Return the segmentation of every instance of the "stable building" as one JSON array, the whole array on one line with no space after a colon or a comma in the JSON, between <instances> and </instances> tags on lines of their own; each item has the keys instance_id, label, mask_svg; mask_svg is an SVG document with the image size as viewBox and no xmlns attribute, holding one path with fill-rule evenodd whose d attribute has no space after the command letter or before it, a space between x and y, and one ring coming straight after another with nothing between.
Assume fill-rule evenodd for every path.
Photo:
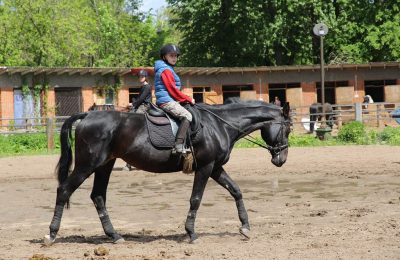
<instances>
[{"instance_id":1,"label":"stable building","mask_svg":"<svg viewBox=\"0 0 400 260\"><path fill-rule=\"evenodd\" d=\"M68 116L78 112L87 111L92 104L113 104L119 106L126 106L138 95L140 87L136 75L141 68L80 68L0 67L0 126L9 125L9 120L13 120L14 124L18 125L19 121L14 119L29 117L58 116ZM304 66L243 67L177 67L176 72L181 78L184 93L194 98L198 103L221 104L230 97L239 97L243 99L255 99L272 102L276 95L283 102L289 102L292 108L306 107L315 102L321 102L320 66L316 65ZM351 104L363 101L364 95L370 95L375 102L400 102L400 62L391 62L389 63L350 64L329 65L325 66L325 101L334 104ZM146 67L150 74L150 84L153 83L153 68Z\"/></svg>"}]
</instances>

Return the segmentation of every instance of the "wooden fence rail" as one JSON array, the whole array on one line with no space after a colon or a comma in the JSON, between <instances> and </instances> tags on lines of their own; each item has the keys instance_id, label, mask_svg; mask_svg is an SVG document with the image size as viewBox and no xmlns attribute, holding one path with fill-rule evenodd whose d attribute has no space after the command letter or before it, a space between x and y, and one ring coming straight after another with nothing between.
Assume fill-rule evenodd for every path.
<instances>
[{"instance_id":1,"label":"wooden fence rail","mask_svg":"<svg viewBox=\"0 0 400 260\"><path fill-rule=\"evenodd\" d=\"M361 122L366 125L371 127L396 126L398 125L391 113L396 109L400 107L400 103L381 103L363 104L359 103L353 104L333 105L334 110L332 114L334 123L338 129L345 123L356 120ZM10 135L11 134L34 133L46 133L48 142L48 150L54 150L54 135L59 132L63 123L68 117L67 116L48 117L12 118L0 118L0 134ZM304 118L310 119L309 107L304 106L302 107L294 107L290 110L295 132L305 132L302 120ZM322 115L321 113L313 115Z\"/></svg>"}]
</instances>

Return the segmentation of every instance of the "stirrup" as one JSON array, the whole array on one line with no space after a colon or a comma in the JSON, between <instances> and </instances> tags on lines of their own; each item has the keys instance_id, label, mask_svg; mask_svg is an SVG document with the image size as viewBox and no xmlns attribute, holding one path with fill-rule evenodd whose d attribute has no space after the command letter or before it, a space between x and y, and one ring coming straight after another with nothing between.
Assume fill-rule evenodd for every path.
<instances>
[{"instance_id":1,"label":"stirrup","mask_svg":"<svg viewBox=\"0 0 400 260\"><path fill-rule=\"evenodd\" d=\"M180 144L176 144L173 149L172 152L174 154L178 154L176 153L184 154L189 153L192 151L188 148L186 148L184 143Z\"/></svg>"}]
</instances>

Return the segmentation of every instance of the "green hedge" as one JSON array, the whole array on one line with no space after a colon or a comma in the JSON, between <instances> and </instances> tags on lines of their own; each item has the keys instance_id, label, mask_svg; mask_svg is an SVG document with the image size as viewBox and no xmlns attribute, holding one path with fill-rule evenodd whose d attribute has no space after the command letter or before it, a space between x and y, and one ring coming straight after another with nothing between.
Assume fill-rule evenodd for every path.
<instances>
[{"instance_id":1,"label":"green hedge","mask_svg":"<svg viewBox=\"0 0 400 260\"><path fill-rule=\"evenodd\" d=\"M383 131L379 132L375 130L367 130L364 125L359 122L350 122L342 127L339 131L337 136L328 140L322 141L317 138L313 135L307 134L298 135L294 134L290 134L289 139L289 144L291 147L318 146L344 145L347 144L379 144L400 145L400 128L389 127L385 127ZM26 134L4 135L0 135L0 156L4 156L28 154L36 154L47 153L47 136L43 133L39 133L37 134ZM235 145L236 148L247 148L258 147L257 145L241 138ZM55 152L59 152L60 145L57 133L55 136ZM258 142L263 144L264 142L259 135L253 135Z\"/></svg>"},{"instance_id":2,"label":"green hedge","mask_svg":"<svg viewBox=\"0 0 400 260\"><path fill-rule=\"evenodd\" d=\"M0 135L0 156L11 155L28 154L47 153L47 138L46 134L42 133L36 134L22 134L4 135ZM60 144L56 135L55 142L55 148L59 150Z\"/></svg>"}]
</instances>

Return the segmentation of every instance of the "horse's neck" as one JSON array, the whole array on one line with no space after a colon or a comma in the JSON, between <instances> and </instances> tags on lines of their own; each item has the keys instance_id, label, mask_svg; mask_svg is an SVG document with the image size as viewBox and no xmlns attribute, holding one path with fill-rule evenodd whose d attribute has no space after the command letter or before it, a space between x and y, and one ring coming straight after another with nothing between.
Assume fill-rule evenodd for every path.
<instances>
[{"instance_id":1,"label":"horse's neck","mask_svg":"<svg viewBox=\"0 0 400 260\"><path fill-rule=\"evenodd\" d=\"M233 129L239 134L235 137L238 139L259 129L265 124L265 122L271 121L279 117L280 111L272 108L260 107L243 107L226 114L229 114L223 118L237 129ZM225 127L232 128L230 125Z\"/></svg>"}]
</instances>

